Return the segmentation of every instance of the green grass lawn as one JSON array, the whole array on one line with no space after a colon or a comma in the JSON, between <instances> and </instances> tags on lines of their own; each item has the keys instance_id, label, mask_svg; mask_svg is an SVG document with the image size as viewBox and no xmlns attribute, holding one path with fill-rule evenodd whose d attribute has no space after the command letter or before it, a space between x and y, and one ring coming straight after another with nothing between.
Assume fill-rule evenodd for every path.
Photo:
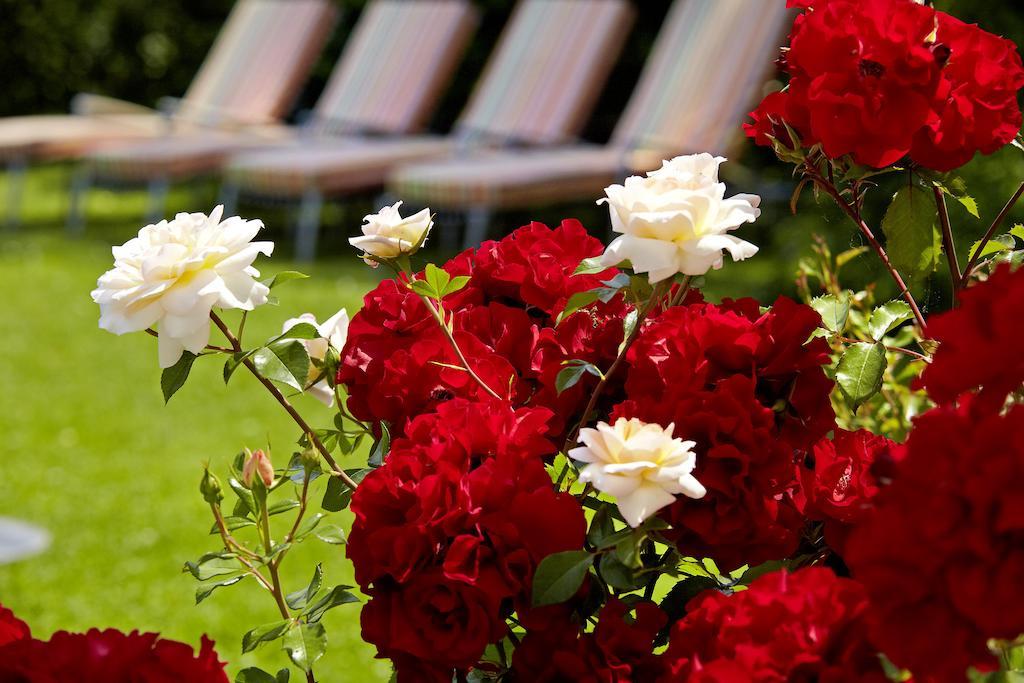
<instances>
[{"instance_id":1,"label":"green grass lawn","mask_svg":"<svg viewBox=\"0 0 1024 683\"><path fill-rule=\"evenodd\" d=\"M241 667L255 664L273 670L287 663L285 655L273 645L243 656L239 641L247 628L277 619L272 599L247 581L219 591L200 605L194 606L195 580L180 571L183 563L217 547L215 537L206 535L212 520L196 488L204 460L223 472L236 451L272 442L285 459L298 432L282 411L252 378L239 373L226 388L220 377L221 362L201 358L185 388L165 407L161 398L155 340L141 334L116 337L97 328L98 310L88 297L98 275L111 266L109 245L134 235L144 203L141 194L97 193L89 205L93 223L85 239L67 239L60 228L66 169L56 168L30 174L24 226L17 232L0 232L0 439L3 486L0 515L21 518L49 529L54 544L45 554L0 568L0 601L28 621L37 635L45 637L58 629L83 630L93 627L148 630L195 644L204 632L214 638L231 676ZM266 306L250 318L246 338L257 340L278 332L284 319L309 310L322 319L344 305L353 312L376 275L352 257L321 262L308 270L314 277L279 289L281 306ZM318 667L320 680L387 681L390 665L372 658L374 650L360 641L358 605L338 607L324 618L331 648ZM352 582L343 548L312 540L297 547L284 566L286 588L293 591L307 584L315 562L323 559L327 582ZM316 423L330 420L327 410L311 399L299 398L300 409ZM170 210L210 210L199 198L177 192ZM260 259L265 275L295 267L284 258Z\"/></svg>"}]
</instances>

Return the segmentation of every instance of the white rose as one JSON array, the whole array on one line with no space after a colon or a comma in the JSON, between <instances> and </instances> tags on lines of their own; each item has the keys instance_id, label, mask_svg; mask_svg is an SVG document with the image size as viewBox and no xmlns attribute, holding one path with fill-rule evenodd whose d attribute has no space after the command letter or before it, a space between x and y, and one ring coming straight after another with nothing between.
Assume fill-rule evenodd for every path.
<instances>
[{"instance_id":1,"label":"white rose","mask_svg":"<svg viewBox=\"0 0 1024 683\"><path fill-rule=\"evenodd\" d=\"M723 251L728 251L735 262L757 254L758 247L726 233L745 223L754 222L760 214L760 196L744 194L725 199L726 186L718 181L718 167L726 159L706 154L680 156L664 163L661 169L648 173L647 177L635 176L627 178L624 185L613 185L606 188L606 197L598 201L609 205L613 230L621 234L607 248L603 258L605 264L611 266L629 260L635 272L648 273L651 284L673 277L678 273L696 276L721 267L723 262Z\"/></svg>"},{"instance_id":2,"label":"white rose","mask_svg":"<svg viewBox=\"0 0 1024 683\"><path fill-rule=\"evenodd\" d=\"M426 209L403 219L398 211L403 202L399 201L393 205L383 207L378 213L365 216L362 228L363 236L350 238L349 243L362 251L369 262L381 259L394 259L401 255L414 253L424 243L432 225L430 210Z\"/></svg>"},{"instance_id":3,"label":"white rose","mask_svg":"<svg viewBox=\"0 0 1024 683\"><path fill-rule=\"evenodd\" d=\"M585 445L571 450L568 456L577 461L588 463L581 472L580 481L593 483L594 488L615 498L618 508L629 525L635 528L660 509L673 503L678 493L693 498L702 498L706 493L705 488L692 475L696 457L692 449L696 442L683 441L672 436L674 425L663 428L656 424L648 424L636 419L619 418L613 426L603 422L598 423L596 429L586 427L580 431L579 441Z\"/></svg>"},{"instance_id":4,"label":"white rose","mask_svg":"<svg viewBox=\"0 0 1024 683\"><path fill-rule=\"evenodd\" d=\"M198 354L209 342L212 308L251 310L267 301L268 288L256 280L260 273L251 265L260 253L270 256L274 243L252 241L264 223L233 217L221 221L223 207L217 206L209 216L201 213L178 214L173 220L143 227L137 237L113 249L114 267L101 276L91 296L101 309L100 327L118 335L147 329L155 325L159 328L159 365L164 369L175 364L186 350Z\"/></svg>"},{"instance_id":5,"label":"white rose","mask_svg":"<svg viewBox=\"0 0 1024 683\"><path fill-rule=\"evenodd\" d=\"M287 320L282 327L282 333L286 332L297 325L304 323L310 324L317 328L319 337L314 339L302 340L308 354L312 359L323 361L329 346L334 348L340 352L347 340L349 318L345 309L341 309L333 316L323 323L318 323L314 315L310 313L305 313L297 317ZM325 379L307 388L308 393L328 406L333 406L334 400L334 391ZM319 370L311 364L307 384L319 375Z\"/></svg>"}]
</instances>

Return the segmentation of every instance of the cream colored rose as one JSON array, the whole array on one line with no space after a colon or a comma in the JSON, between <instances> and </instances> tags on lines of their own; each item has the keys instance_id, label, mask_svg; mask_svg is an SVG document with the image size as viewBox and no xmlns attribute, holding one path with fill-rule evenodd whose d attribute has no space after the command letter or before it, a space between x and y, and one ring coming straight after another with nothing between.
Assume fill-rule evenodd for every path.
<instances>
[{"instance_id":1,"label":"cream colored rose","mask_svg":"<svg viewBox=\"0 0 1024 683\"><path fill-rule=\"evenodd\" d=\"M160 366L166 368L174 365L185 351L199 354L209 342L212 308L251 310L267 301L268 287L256 280L260 273L251 265L259 254L271 255L274 243L252 241L263 225L261 221L232 217L221 221L223 207L217 206L209 216L201 213L179 214L172 220L144 227L135 238L113 249L114 268L102 275L91 295L101 310L100 327L118 335L157 326L159 331L158 353Z\"/></svg>"},{"instance_id":2,"label":"cream colored rose","mask_svg":"<svg viewBox=\"0 0 1024 683\"><path fill-rule=\"evenodd\" d=\"M314 315L310 313L305 313L295 318L287 320L282 327L282 333L286 332L297 325L304 323L312 325L317 328L319 336L314 339L302 340L307 352L311 359L323 361L330 346L340 352L347 341L349 318L345 309L341 309L333 316L323 323L318 323ZM326 380L322 380L307 388L307 393L329 406L333 406L335 396L333 390ZM311 364L307 384L319 376L320 371Z\"/></svg>"},{"instance_id":3,"label":"cream colored rose","mask_svg":"<svg viewBox=\"0 0 1024 683\"><path fill-rule=\"evenodd\" d=\"M746 194L725 198L725 185L718 180L718 168L725 159L705 153L679 157L664 162L662 168L647 175L628 177L623 185L613 185L606 188L606 196L597 203L608 203L613 230L620 235L607 248L603 258L605 265L613 266L628 260L635 272L648 274L652 284L672 277L677 274L700 275L723 265L723 251L728 251L735 262L757 254L757 246L727 234L744 223L754 222L760 214L760 197Z\"/></svg>"},{"instance_id":4,"label":"cream colored rose","mask_svg":"<svg viewBox=\"0 0 1024 683\"><path fill-rule=\"evenodd\" d=\"M383 207L378 213L365 216L362 228L363 236L350 238L350 244L363 252L367 262L372 261L394 259L401 255L414 253L422 246L432 226L430 210L426 209L404 219L400 214L399 209L403 202L399 201L393 205Z\"/></svg>"},{"instance_id":5,"label":"cream colored rose","mask_svg":"<svg viewBox=\"0 0 1024 683\"><path fill-rule=\"evenodd\" d=\"M594 488L615 498L618 508L629 525L635 528L661 508L670 505L679 493L692 498L702 498L707 490L691 475L697 459L692 449L696 442L672 438L674 424L662 429L661 425L645 423L637 419L619 418L613 426L600 421L595 428L585 428L580 431L579 441L585 445L571 450L568 455L573 459L587 464L580 473L580 481L593 483Z\"/></svg>"}]
</instances>

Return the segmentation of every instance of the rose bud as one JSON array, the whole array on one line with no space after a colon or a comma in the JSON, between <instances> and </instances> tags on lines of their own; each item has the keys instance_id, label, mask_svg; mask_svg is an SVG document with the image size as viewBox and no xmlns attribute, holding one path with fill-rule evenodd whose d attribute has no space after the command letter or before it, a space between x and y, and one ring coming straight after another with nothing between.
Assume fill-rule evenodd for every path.
<instances>
[{"instance_id":1,"label":"rose bud","mask_svg":"<svg viewBox=\"0 0 1024 683\"><path fill-rule=\"evenodd\" d=\"M274 473L273 466L269 458L262 449L257 449L253 454L247 451L242 473L243 483L250 489L257 474L268 489L274 484Z\"/></svg>"},{"instance_id":2,"label":"rose bud","mask_svg":"<svg viewBox=\"0 0 1024 683\"><path fill-rule=\"evenodd\" d=\"M208 468L204 468L204 473L200 483L199 489L205 501L211 504L218 504L223 498L221 485L217 477L210 472Z\"/></svg>"}]
</instances>

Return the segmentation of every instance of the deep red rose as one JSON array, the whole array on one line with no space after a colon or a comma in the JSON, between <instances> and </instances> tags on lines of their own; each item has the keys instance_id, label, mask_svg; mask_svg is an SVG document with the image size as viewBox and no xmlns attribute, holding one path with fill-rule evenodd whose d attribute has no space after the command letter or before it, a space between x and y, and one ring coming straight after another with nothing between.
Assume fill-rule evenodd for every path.
<instances>
[{"instance_id":1,"label":"deep red rose","mask_svg":"<svg viewBox=\"0 0 1024 683\"><path fill-rule=\"evenodd\" d=\"M500 599L482 587L447 577L441 568L415 573L405 584L383 583L371 591L372 597L362 610L361 622L363 639L378 646L378 656L394 660L401 683L429 680L422 672L435 670L440 680L452 681L452 669L466 670L475 664L488 644L501 639L507 631ZM495 576L480 577L482 582L499 581ZM488 572L493 574L495 570L489 567Z\"/></svg>"},{"instance_id":2,"label":"deep red rose","mask_svg":"<svg viewBox=\"0 0 1024 683\"><path fill-rule=\"evenodd\" d=\"M869 517L857 526L848 541L845 559L855 578L865 585L872 602L872 639L894 662L913 671L918 680L937 681L961 680L971 664L985 670L997 664L985 645L988 638L1015 638L1024 631L1024 598L1019 578L1024 570L1024 508L1018 486L1024 475L1024 407L1013 407L1004 415L980 409L967 395L957 407L937 408L919 418L906 444L906 457L896 465L894 481L882 490ZM936 643L941 643L941 657L935 654Z\"/></svg>"},{"instance_id":3,"label":"deep red rose","mask_svg":"<svg viewBox=\"0 0 1024 683\"><path fill-rule=\"evenodd\" d=\"M932 104L937 116L917 134L910 154L915 162L938 171L949 171L965 164L978 152L991 154L1012 141L1021 129L1022 117L1017 95L1024 84L1024 66L1016 46L1013 42L987 32L974 25L968 25L945 13L938 11L936 40L933 51L945 64L939 89Z\"/></svg>"},{"instance_id":4,"label":"deep red rose","mask_svg":"<svg viewBox=\"0 0 1024 683\"><path fill-rule=\"evenodd\" d=\"M799 488L796 466L816 442L836 425L829 399L832 384L821 367L829 361L827 346L821 339L805 343L821 319L812 309L782 298L765 314L752 298L725 302L719 306L698 303L671 309L645 328L626 357L629 367L624 390L629 399L615 408L611 417L634 417L664 425L674 424L677 437L696 441L697 464L694 474L709 491L700 501L682 497L660 514L674 526L666 533L684 553L711 557L728 569L784 557L796 550L805 519L795 498Z\"/></svg>"},{"instance_id":5,"label":"deep red rose","mask_svg":"<svg viewBox=\"0 0 1024 683\"><path fill-rule=\"evenodd\" d=\"M824 439L814 447L801 468L801 479L807 506L806 513L810 518L824 521L825 540L840 556L844 555L846 537L854 525L868 514L872 502L879 490L875 469L876 460L891 451L896 445L890 440L865 430L853 432L838 430L833 439Z\"/></svg>"},{"instance_id":6,"label":"deep red rose","mask_svg":"<svg viewBox=\"0 0 1024 683\"><path fill-rule=\"evenodd\" d=\"M746 590L728 596L715 590L705 591L690 602L686 616L673 627L669 647L663 656L666 673L658 680L662 683L681 681L708 683L815 681L823 683L883 683L888 680L873 647L867 641L865 615L867 603L863 588L853 581L836 577L829 569L814 567L790 573L776 572L760 577Z\"/></svg>"},{"instance_id":7,"label":"deep red rose","mask_svg":"<svg viewBox=\"0 0 1024 683\"><path fill-rule=\"evenodd\" d=\"M962 292L960 308L929 319L929 335L941 343L932 361L923 371L920 382L934 401L945 404L953 401L963 392L981 389L980 398L989 409L998 410L1008 395L1024 384L1024 356L1019 351L1019 341L1024 333L1020 312L1024 306L1024 271L1011 272L1009 266L1001 266L988 280Z\"/></svg>"},{"instance_id":8,"label":"deep red rose","mask_svg":"<svg viewBox=\"0 0 1024 683\"><path fill-rule=\"evenodd\" d=\"M794 128L795 117L792 109L796 104L786 91L770 93L749 116L754 123L744 123L743 128L747 136L753 139L756 144L763 146L772 146L774 140L789 148L793 148L793 139L783 124L787 123ZM807 129L806 125L802 128Z\"/></svg>"},{"instance_id":9,"label":"deep red rose","mask_svg":"<svg viewBox=\"0 0 1024 683\"><path fill-rule=\"evenodd\" d=\"M559 610L549 621L530 629L514 654L512 668L516 681L551 683L558 681L572 681L582 683L624 683L653 680L660 671L660 660L653 653L653 639L667 621L666 615L653 603L642 602L635 605L635 618L630 619L631 608L617 598L610 598L599 613L597 626L592 633L582 633L580 626L568 610Z\"/></svg>"},{"instance_id":10,"label":"deep red rose","mask_svg":"<svg viewBox=\"0 0 1024 683\"><path fill-rule=\"evenodd\" d=\"M26 623L15 616L12 611L0 605L0 647L14 641L31 637L31 633L30 629Z\"/></svg>"},{"instance_id":11,"label":"deep red rose","mask_svg":"<svg viewBox=\"0 0 1024 683\"><path fill-rule=\"evenodd\" d=\"M214 649L214 643L204 636L198 655L190 646L183 643L161 639L157 634L133 632L126 634L113 630L93 629L85 633L56 632L48 641L24 638L0 647L0 680L28 683L55 683L65 681L79 681L83 683L175 683L182 681L201 683L227 683L228 679Z\"/></svg>"}]
</instances>

